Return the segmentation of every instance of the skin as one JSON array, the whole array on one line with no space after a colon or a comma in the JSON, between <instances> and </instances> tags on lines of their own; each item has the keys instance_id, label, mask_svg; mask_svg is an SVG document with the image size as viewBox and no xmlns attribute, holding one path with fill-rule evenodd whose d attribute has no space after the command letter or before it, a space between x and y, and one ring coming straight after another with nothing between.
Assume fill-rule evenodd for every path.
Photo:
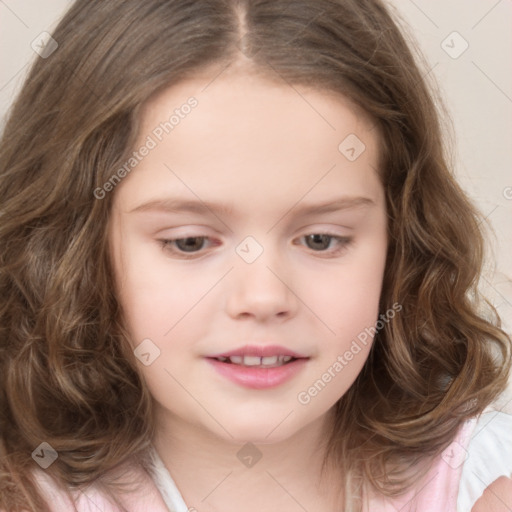
<instances>
[{"instance_id":1,"label":"skin","mask_svg":"<svg viewBox=\"0 0 512 512\"><path fill-rule=\"evenodd\" d=\"M189 506L201 511L321 510L335 510L334 475L319 474L334 403L346 392L364 366L371 344L371 339L325 387L305 405L296 398L323 375L361 333L377 321L387 244L384 190L378 176L378 134L364 114L339 95L272 82L244 71L199 77L174 85L151 99L142 112L139 148L155 128L192 95L199 105L166 136L116 188L109 230L118 294L134 349L148 337L161 353L149 366L139 365L155 402L156 435L153 443ZM204 357L237 348L247 343L283 345L310 358L297 376L275 388L255 391L235 384L217 373ZM233 211L202 214L151 209L132 211L142 204L171 197L229 205ZM334 212L300 217L298 208L342 198L363 197L370 201ZM183 259L175 243L166 246L160 241L188 237L210 237L192 259ZM356 134L367 148L353 163L337 149L348 134ZM252 236L264 250L250 265L235 250L247 236ZM259 462L248 469L235 455L249 441L263 454ZM345 246L330 238L320 250L305 237L318 232L351 239Z\"/></svg>"},{"instance_id":2,"label":"skin","mask_svg":"<svg viewBox=\"0 0 512 512\"><path fill-rule=\"evenodd\" d=\"M512 478L510 477L502 476L496 480L486 489L481 497L477 501L473 507L471 512L510 512L512 509Z\"/></svg>"}]
</instances>

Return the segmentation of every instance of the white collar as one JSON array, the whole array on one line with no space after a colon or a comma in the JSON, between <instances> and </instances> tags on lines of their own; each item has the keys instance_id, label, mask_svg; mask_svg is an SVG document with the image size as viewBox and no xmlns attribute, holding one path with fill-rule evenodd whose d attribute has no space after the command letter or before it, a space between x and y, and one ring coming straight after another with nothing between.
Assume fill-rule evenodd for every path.
<instances>
[{"instance_id":1,"label":"white collar","mask_svg":"<svg viewBox=\"0 0 512 512\"><path fill-rule=\"evenodd\" d=\"M185 503L182 496L170 474L156 450L154 446L149 451L151 467L150 468L154 482L170 512L187 512L190 510Z\"/></svg>"}]
</instances>

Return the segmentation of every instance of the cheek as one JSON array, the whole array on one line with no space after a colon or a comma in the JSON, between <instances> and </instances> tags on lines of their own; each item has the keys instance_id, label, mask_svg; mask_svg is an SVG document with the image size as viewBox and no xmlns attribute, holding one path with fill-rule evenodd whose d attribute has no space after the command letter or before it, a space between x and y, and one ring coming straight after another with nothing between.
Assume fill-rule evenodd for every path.
<instances>
[{"instance_id":1,"label":"cheek","mask_svg":"<svg viewBox=\"0 0 512 512\"><path fill-rule=\"evenodd\" d=\"M317 361L313 370L313 376L297 393L297 400L302 406L307 406L310 413L325 411L344 395L359 375L369 355L378 318L382 274L378 265L369 272L362 269L340 277L339 281L329 289L330 301L327 295L318 294L319 311L322 311L323 334Z\"/></svg>"},{"instance_id":2,"label":"cheek","mask_svg":"<svg viewBox=\"0 0 512 512\"><path fill-rule=\"evenodd\" d=\"M178 325L183 317L199 302L210 284L208 279L202 273L186 271L175 265L171 266L159 252L160 248L156 249L148 245L141 247L139 243L125 244L123 251L123 258L118 267L118 274L122 283L118 295L124 311L128 329L135 344L145 338L149 338L163 341L170 337L169 333L174 331L174 326ZM157 259L154 254L159 254Z\"/></svg>"},{"instance_id":3,"label":"cheek","mask_svg":"<svg viewBox=\"0 0 512 512\"><path fill-rule=\"evenodd\" d=\"M187 391L199 396L201 390L196 388L195 382L189 378L190 366L196 356L193 349L195 340L205 336L208 323L205 308L212 306L207 297L200 300L211 285L207 280L201 279L198 273L182 272L165 264L146 261L144 254L134 249L123 265L124 281L120 296L131 344L136 356L141 363L140 367L151 394L159 403L167 403L172 395L173 410L185 410L189 405L189 398L179 383L187 381Z\"/></svg>"},{"instance_id":4,"label":"cheek","mask_svg":"<svg viewBox=\"0 0 512 512\"><path fill-rule=\"evenodd\" d=\"M309 295L316 307L323 322L335 333L336 345L341 348L366 329L375 325L379 312L379 306L385 262L385 244L379 244L379 246L363 252L358 252L352 261L347 260L342 264L329 272L329 279L323 279L326 283L324 287L312 287Z\"/></svg>"}]
</instances>

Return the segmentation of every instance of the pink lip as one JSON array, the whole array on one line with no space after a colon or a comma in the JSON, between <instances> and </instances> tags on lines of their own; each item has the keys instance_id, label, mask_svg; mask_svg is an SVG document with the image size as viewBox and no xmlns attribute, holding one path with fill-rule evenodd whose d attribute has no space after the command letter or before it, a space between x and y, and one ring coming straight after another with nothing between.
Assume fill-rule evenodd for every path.
<instances>
[{"instance_id":1,"label":"pink lip","mask_svg":"<svg viewBox=\"0 0 512 512\"><path fill-rule=\"evenodd\" d=\"M213 355L206 358L218 373L237 384L248 388L257 389L265 389L275 387L280 385L294 377L305 365L308 361L309 357L293 351L285 347L277 345L252 345L248 344L237 349ZM248 356L263 357L280 356L290 356L295 359L279 367L265 368L240 365L220 361L216 358L236 356Z\"/></svg>"},{"instance_id":2,"label":"pink lip","mask_svg":"<svg viewBox=\"0 0 512 512\"><path fill-rule=\"evenodd\" d=\"M259 368L222 362L212 358L207 358L207 360L214 368L218 373L235 383L242 386L253 389L264 389L276 387L293 378L306 365L308 358L297 359L279 367L271 368ZM280 352L272 352L273 356ZM239 355L234 353L231 355Z\"/></svg>"},{"instance_id":3,"label":"pink lip","mask_svg":"<svg viewBox=\"0 0 512 512\"><path fill-rule=\"evenodd\" d=\"M289 356L300 359L309 357L290 350L285 347L277 345L249 345L249 344L234 350L209 356L207 357L214 358L236 356L248 356L267 357L277 355Z\"/></svg>"}]
</instances>

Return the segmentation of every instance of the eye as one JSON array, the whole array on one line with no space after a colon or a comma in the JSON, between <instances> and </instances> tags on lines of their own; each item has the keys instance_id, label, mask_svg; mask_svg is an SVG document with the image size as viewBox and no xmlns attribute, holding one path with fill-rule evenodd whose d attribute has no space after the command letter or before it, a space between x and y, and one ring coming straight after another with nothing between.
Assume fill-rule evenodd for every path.
<instances>
[{"instance_id":1,"label":"eye","mask_svg":"<svg viewBox=\"0 0 512 512\"><path fill-rule=\"evenodd\" d=\"M336 256L353 241L350 237L345 237L324 233L314 233L300 237L306 240L306 246L316 252L329 253L327 254ZM335 250L328 250L333 249Z\"/></svg>"},{"instance_id":2,"label":"eye","mask_svg":"<svg viewBox=\"0 0 512 512\"><path fill-rule=\"evenodd\" d=\"M179 257L186 258L196 257L198 252L205 248L206 243L209 239L209 237L201 236L192 236L190 237L172 239L163 239L159 241L164 249Z\"/></svg>"},{"instance_id":3,"label":"eye","mask_svg":"<svg viewBox=\"0 0 512 512\"><path fill-rule=\"evenodd\" d=\"M203 248L206 237L185 237L187 238L178 239L174 240L177 248L182 251L187 252L195 252Z\"/></svg>"},{"instance_id":4,"label":"eye","mask_svg":"<svg viewBox=\"0 0 512 512\"><path fill-rule=\"evenodd\" d=\"M219 245L219 242L213 242L209 237L203 236L191 236L189 237L170 239L163 239L159 240L163 248L174 256L185 259L199 257L202 251L209 246ZM298 240L305 239L305 244L298 245L305 245L316 253L320 253L334 257L338 255L352 243L352 238L348 237L344 237L326 233L312 233L299 238Z\"/></svg>"}]
</instances>

